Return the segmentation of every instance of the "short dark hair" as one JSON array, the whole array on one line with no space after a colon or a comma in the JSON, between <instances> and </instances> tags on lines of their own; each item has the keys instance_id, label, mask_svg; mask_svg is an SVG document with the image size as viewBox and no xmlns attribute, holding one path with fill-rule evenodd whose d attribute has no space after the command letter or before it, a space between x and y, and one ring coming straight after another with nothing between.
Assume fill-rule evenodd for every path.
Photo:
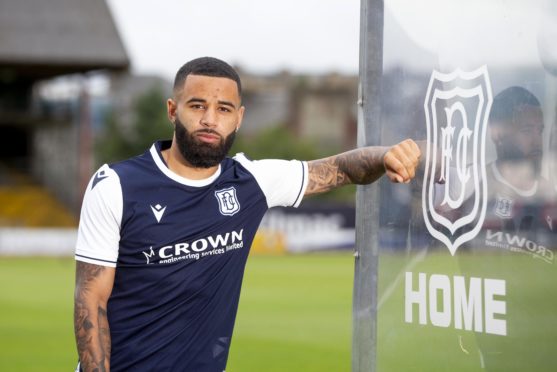
<instances>
[{"instance_id":1,"label":"short dark hair","mask_svg":"<svg viewBox=\"0 0 557 372\"><path fill-rule=\"evenodd\" d=\"M502 91L494 98L489 117L490 124L494 124L499 125L512 122L518 110L520 110L522 106L527 105L536 107L540 107L540 102L530 91L522 87L516 86L512 86Z\"/></svg>"},{"instance_id":2,"label":"short dark hair","mask_svg":"<svg viewBox=\"0 0 557 372\"><path fill-rule=\"evenodd\" d=\"M202 57L200 58L194 59L186 63L180 68L176 74L173 87L175 92L181 89L188 75L198 75L214 77L221 77L228 78L235 81L237 84L239 96L242 92L240 77L233 67L232 67L227 63L219 59L212 57Z\"/></svg>"}]
</instances>

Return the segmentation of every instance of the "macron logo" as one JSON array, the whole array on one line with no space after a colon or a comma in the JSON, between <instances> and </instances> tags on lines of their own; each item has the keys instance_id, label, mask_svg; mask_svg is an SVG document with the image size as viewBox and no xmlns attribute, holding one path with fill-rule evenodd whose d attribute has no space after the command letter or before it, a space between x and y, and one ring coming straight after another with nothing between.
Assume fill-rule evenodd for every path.
<instances>
[{"instance_id":1,"label":"macron logo","mask_svg":"<svg viewBox=\"0 0 557 372\"><path fill-rule=\"evenodd\" d=\"M157 206L152 206L151 204L151 209L158 223L160 222L165 211L166 207L166 206L163 207L159 204L155 205Z\"/></svg>"},{"instance_id":2,"label":"macron logo","mask_svg":"<svg viewBox=\"0 0 557 372\"><path fill-rule=\"evenodd\" d=\"M91 189L93 189L97 184L99 182L108 177L108 175L104 169L97 172L97 173L94 178L93 181Z\"/></svg>"}]
</instances>

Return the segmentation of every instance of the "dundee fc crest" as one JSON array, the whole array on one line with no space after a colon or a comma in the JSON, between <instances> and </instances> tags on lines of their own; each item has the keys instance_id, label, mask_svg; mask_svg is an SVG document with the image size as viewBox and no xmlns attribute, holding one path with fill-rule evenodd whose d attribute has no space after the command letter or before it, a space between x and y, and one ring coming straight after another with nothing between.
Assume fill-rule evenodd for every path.
<instances>
[{"instance_id":1,"label":"dundee fc crest","mask_svg":"<svg viewBox=\"0 0 557 372\"><path fill-rule=\"evenodd\" d=\"M220 213L224 215L232 216L240 210L240 205L237 198L236 191L235 187L228 187L230 188L223 189L215 192L215 195L218 201Z\"/></svg>"},{"instance_id":2,"label":"dundee fc crest","mask_svg":"<svg viewBox=\"0 0 557 372\"><path fill-rule=\"evenodd\" d=\"M445 245L453 256L462 244L474 238L479 232L485 218L487 203L487 194L485 152L485 142L487 130L487 123L492 101L492 93L487 68L485 65L469 73L457 69L453 73L445 74L434 70L431 76L424 105L427 127L427 143L426 166L422 194L422 205L425 223L430 234Z\"/></svg>"}]
</instances>

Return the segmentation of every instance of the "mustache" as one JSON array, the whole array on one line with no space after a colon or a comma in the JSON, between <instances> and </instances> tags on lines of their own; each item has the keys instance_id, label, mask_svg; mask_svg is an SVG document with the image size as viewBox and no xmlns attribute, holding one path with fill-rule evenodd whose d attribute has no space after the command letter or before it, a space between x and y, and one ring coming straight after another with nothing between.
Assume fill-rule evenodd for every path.
<instances>
[{"instance_id":1,"label":"mustache","mask_svg":"<svg viewBox=\"0 0 557 372\"><path fill-rule=\"evenodd\" d=\"M192 135L198 133L204 133L214 135L220 137L222 140L222 136L219 133L212 129L208 128L203 128L189 133L192 133L189 135ZM175 127L179 125L183 126L182 122L177 118L176 118L174 122L174 125Z\"/></svg>"},{"instance_id":2,"label":"mustache","mask_svg":"<svg viewBox=\"0 0 557 372\"><path fill-rule=\"evenodd\" d=\"M217 132L214 130L206 128L202 129L200 129L193 132L193 134L203 133L208 134L214 135L220 137L222 140L222 135Z\"/></svg>"}]
</instances>

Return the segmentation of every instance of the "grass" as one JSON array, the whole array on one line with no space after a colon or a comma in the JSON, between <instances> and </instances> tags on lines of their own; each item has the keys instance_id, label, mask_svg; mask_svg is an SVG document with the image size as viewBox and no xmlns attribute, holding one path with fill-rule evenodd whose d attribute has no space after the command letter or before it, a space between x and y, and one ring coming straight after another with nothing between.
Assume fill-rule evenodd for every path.
<instances>
[{"instance_id":1,"label":"grass","mask_svg":"<svg viewBox=\"0 0 557 372\"><path fill-rule=\"evenodd\" d=\"M426 259L413 261L400 255L383 255L380 260L379 281L379 297L384 300L378 312L378 326L377 359L378 371L452 371L456 372L473 371L554 371L557 364L557 293L556 289L557 275L554 265L523 255L466 254L461 252L454 257L444 251L426 255ZM428 325L421 325L416 321L410 324L404 322L404 275L406 271L412 271L416 282L418 273L441 274L449 277L458 276L505 280L506 294L496 298L506 302L506 315L498 314L497 319L506 319L507 335L503 336L455 329L453 322L446 328L432 326L428 320ZM438 308L444 308L438 301ZM414 319L418 317L415 308Z\"/></svg>"},{"instance_id":2,"label":"grass","mask_svg":"<svg viewBox=\"0 0 557 372\"><path fill-rule=\"evenodd\" d=\"M247 269L227 371L350 371L351 318L353 275L353 257L347 253L342 255L313 255L274 257L251 257Z\"/></svg>"},{"instance_id":3,"label":"grass","mask_svg":"<svg viewBox=\"0 0 557 372\"><path fill-rule=\"evenodd\" d=\"M350 364L352 287L353 277L353 258L349 253L270 257L260 256L249 257L227 371L350 371ZM77 356L74 343L72 317L74 274L74 259L40 258L9 258L1 257L0 265L0 371L29 372L68 371L75 367Z\"/></svg>"},{"instance_id":4,"label":"grass","mask_svg":"<svg viewBox=\"0 0 557 372\"><path fill-rule=\"evenodd\" d=\"M72 306L74 275L74 264L72 259L38 258L0 258L0 371L61 371L74 369L77 359L73 336Z\"/></svg>"},{"instance_id":5,"label":"grass","mask_svg":"<svg viewBox=\"0 0 557 372\"><path fill-rule=\"evenodd\" d=\"M442 252L427 255L426 260L413 260L402 255L381 255L378 292L381 303L378 313L377 365L380 372L403 371L481 371L482 357L488 371L553 371L557 362L557 300L556 294L557 272L554 265L538 262L527 256L509 255L468 255L459 253L454 257ZM249 259L227 368L227 372L262 371L334 371L350 371L352 286L353 278L353 257L347 253L268 257L255 255ZM73 259L37 258L0 258L0 371L55 371L72 370L77 359L74 345L72 325L72 301L74 266ZM454 329L452 324L446 328L404 323L404 271L418 272L456 276L501 279L506 281L507 337Z\"/></svg>"}]
</instances>

